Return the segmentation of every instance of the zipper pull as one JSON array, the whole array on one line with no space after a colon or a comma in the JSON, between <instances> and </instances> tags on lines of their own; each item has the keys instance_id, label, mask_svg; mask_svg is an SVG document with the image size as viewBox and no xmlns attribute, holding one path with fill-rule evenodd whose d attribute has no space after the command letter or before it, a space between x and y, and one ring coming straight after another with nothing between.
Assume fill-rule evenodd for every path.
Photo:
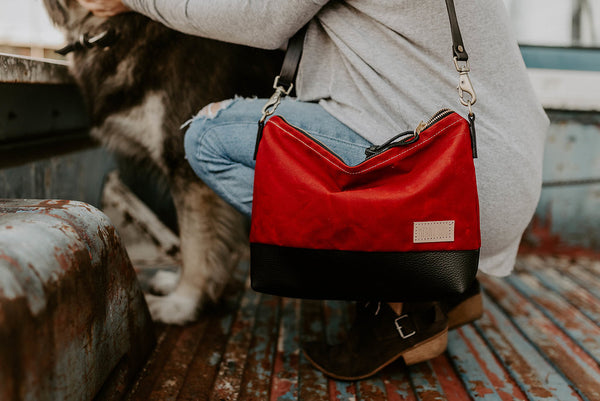
<instances>
[{"instance_id":1,"label":"zipper pull","mask_svg":"<svg viewBox=\"0 0 600 401\"><path fill-rule=\"evenodd\" d=\"M258 126L254 151L253 160L256 160L259 145L263 135L263 132L265 124L262 120L258 122Z\"/></svg>"},{"instance_id":2,"label":"zipper pull","mask_svg":"<svg viewBox=\"0 0 600 401\"><path fill-rule=\"evenodd\" d=\"M421 121L414 131L406 131L397 135L381 145L374 145L364 150L367 159L393 147L406 146L414 143L419 140L420 133L440 120L453 113L451 109L444 108L435 113L427 122Z\"/></svg>"},{"instance_id":3,"label":"zipper pull","mask_svg":"<svg viewBox=\"0 0 600 401\"><path fill-rule=\"evenodd\" d=\"M365 149L366 160L389 149L395 147L401 146L405 146L415 143L419 138L419 134L415 131L405 131L395 136L386 142L380 145L373 145Z\"/></svg>"},{"instance_id":4,"label":"zipper pull","mask_svg":"<svg viewBox=\"0 0 600 401\"><path fill-rule=\"evenodd\" d=\"M426 128L428 124L426 122L422 121L421 121L416 128L414 132L418 135L419 134Z\"/></svg>"},{"instance_id":5,"label":"zipper pull","mask_svg":"<svg viewBox=\"0 0 600 401\"><path fill-rule=\"evenodd\" d=\"M472 152L473 158L477 158L476 134L475 125L475 117L474 113L469 113L468 115L469 123L469 127L471 140Z\"/></svg>"}]
</instances>

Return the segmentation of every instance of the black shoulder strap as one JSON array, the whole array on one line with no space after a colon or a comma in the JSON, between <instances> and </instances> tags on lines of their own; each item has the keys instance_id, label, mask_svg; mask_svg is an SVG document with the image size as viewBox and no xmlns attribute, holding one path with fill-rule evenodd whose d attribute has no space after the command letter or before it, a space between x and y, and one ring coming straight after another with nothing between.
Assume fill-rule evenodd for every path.
<instances>
[{"instance_id":1,"label":"black shoulder strap","mask_svg":"<svg viewBox=\"0 0 600 401\"><path fill-rule=\"evenodd\" d=\"M263 130L267 117L273 114L275 110L280 103L282 98L291 92L302 53L304 39L306 32L306 25L290 39L281 70L280 75L276 77L273 87L275 91L262 110L262 115L258 123L257 139L255 147L254 158L256 158L259 143L261 139ZM468 62L468 56L463 44L454 6L454 0L445 0L451 28L453 60L456 68L460 75L458 90L461 103L469 108L469 115L471 130L472 142L474 147L474 116L471 107L476 101L476 96L468 76L470 70ZM464 93L470 95L465 99ZM472 154L476 157L475 149Z\"/></svg>"},{"instance_id":2,"label":"black shoulder strap","mask_svg":"<svg viewBox=\"0 0 600 401\"><path fill-rule=\"evenodd\" d=\"M294 81L300 59L302 54L302 50L304 39L306 32L306 25L290 39L283 63L281 71L279 75L279 84L286 88L290 86ZM469 58L464 46L454 6L454 0L445 0L450 23L451 32L453 44L453 55L457 61L466 62Z\"/></svg>"},{"instance_id":3,"label":"black shoulder strap","mask_svg":"<svg viewBox=\"0 0 600 401\"><path fill-rule=\"evenodd\" d=\"M286 88L290 87L294 82L298 67L302 54L303 48L303 44L307 28L306 24L302 29L295 34L289 41L288 45L279 76L279 84Z\"/></svg>"},{"instance_id":4,"label":"black shoulder strap","mask_svg":"<svg viewBox=\"0 0 600 401\"><path fill-rule=\"evenodd\" d=\"M449 18L450 22L451 32L453 44L453 53L454 57L456 57L458 61L462 61L466 62L468 59L468 55L464 47L458 21L456 14L453 0L446 0L446 5Z\"/></svg>"}]
</instances>

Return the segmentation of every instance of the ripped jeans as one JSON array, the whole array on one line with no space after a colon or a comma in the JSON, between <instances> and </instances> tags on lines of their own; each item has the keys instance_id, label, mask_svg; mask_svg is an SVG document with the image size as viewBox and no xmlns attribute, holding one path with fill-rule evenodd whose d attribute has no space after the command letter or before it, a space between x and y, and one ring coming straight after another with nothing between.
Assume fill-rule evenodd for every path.
<instances>
[{"instance_id":1,"label":"ripped jeans","mask_svg":"<svg viewBox=\"0 0 600 401\"><path fill-rule=\"evenodd\" d=\"M247 217L251 216L255 162L253 158L257 131L257 123L261 116L261 110L267 99L236 99L208 105L193 119L185 135L185 151L187 160L197 175L222 198ZM349 165L357 165L365 159L365 149L372 144L332 116L316 103L308 103L285 98L275 113L281 115L291 124L308 132L339 156Z\"/></svg>"}]
</instances>

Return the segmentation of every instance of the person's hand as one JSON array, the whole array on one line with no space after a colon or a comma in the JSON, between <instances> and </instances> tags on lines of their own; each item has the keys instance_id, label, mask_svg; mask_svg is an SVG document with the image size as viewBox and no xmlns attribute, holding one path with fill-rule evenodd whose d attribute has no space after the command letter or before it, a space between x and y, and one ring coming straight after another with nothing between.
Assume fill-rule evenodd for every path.
<instances>
[{"instance_id":1,"label":"person's hand","mask_svg":"<svg viewBox=\"0 0 600 401\"><path fill-rule=\"evenodd\" d=\"M108 17L116 15L125 12L131 11L131 9L124 4L123 4L122 0L77 0L81 5L91 11L95 15L101 17Z\"/></svg>"}]
</instances>

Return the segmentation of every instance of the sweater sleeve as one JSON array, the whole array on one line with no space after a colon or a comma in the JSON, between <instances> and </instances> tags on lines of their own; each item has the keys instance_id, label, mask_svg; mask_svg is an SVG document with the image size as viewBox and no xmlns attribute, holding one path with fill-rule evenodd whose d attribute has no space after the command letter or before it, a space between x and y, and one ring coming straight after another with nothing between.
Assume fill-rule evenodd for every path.
<instances>
[{"instance_id":1,"label":"sweater sleeve","mask_svg":"<svg viewBox=\"0 0 600 401\"><path fill-rule=\"evenodd\" d=\"M132 9L173 29L189 34L239 44L268 49L275 49L281 47L291 36L311 19L329 0L123 0L124 4Z\"/></svg>"}]
</instances>

